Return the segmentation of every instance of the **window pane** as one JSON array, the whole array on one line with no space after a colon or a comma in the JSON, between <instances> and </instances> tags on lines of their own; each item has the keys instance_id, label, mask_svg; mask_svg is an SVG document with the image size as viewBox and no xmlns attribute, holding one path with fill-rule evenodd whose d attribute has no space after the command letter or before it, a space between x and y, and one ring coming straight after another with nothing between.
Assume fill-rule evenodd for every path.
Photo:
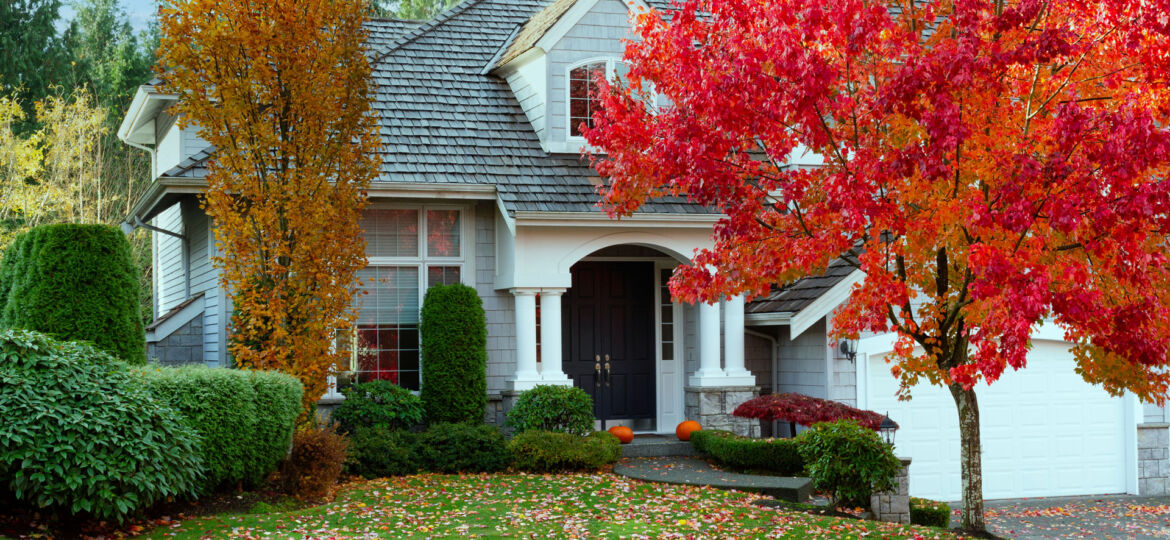
<instances>
[{"instance_id":1,"label":"window pane","mask_svg":"<svg viewBox=\"0 0 1170 540\"><path fill-rule=\"evenodd\" d=\"M386 324L390 323L405 324L416 324L418 320L419 304L418 277L419 268L415 267L368 267L358 272L359 284L359 292L364 293L354 300L360 303L358 324Z\"/></svg>"},{"instance_id":2,"label":"window pane","mask_svg":"<svg viewBox=\"0 0 1170 540\"><path fill-rule=\"evenodd\" d=\"M427 288L439 285L447 285L461 283L461 270L459 266L430 266L428 269Z\"/></svg>"},{"instance_id":3,"label":"window pane","mask_svg":"<svg viewBox=\"0 0 1170 540\"><path fill-rule=\"evenodd\" d=\"M588 126L592 126L592 113L598 109L599 105L595 95L597 88L596 79L605 76L606 62L598 62L575 68L570 71L569 92L569 101L570 111L569 126L570 136L582 136L580 127L583 122Z\"/></svg>"},{"instance_id":4,"label":"window pane","mask_svg":"<svg viewBox=\"0 0 1170 540\"><path fill-rule=\"evenodd\" d=\"M427 256L432 257L458 257L460 253L460 212L456 210L427 210Z\"/></svg>"},{"instance_id":5,"label":"window pane","mask_svg":"<svg viewBox=\"0 0 1170 540\"><path fill-rule=\"evenodd\" d=\"M366 211L361 221L363 236L367 242L367 255L374 257L418 257L419 210L409 209L372 209Z\"/></svg>"}]
</instances>

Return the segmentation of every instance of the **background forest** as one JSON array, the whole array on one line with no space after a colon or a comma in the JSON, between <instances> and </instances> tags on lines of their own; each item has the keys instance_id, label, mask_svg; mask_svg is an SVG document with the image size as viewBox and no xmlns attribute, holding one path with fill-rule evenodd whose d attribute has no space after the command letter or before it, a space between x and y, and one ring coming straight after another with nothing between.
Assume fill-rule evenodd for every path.
<instances>
[{"instance_id":1,"label":"background forest","mask_svg":"<svg viewBox=\"0 0 1170 540\"><path fill-rule=\"evenodd\" d=\"M0 4L0 100L0 253L8 246L16 235L36 225L59 222L120 224L150 181L149 155L119 142L115 132L137 87L152 78L158 43L157 25L152 20L138 30L132 26L125 5L153 4L146 0L79 0L65 4L60 0L3 0ZM371 15L421 19L431 18L458 0L375 0L370 7ZM152 303L150 237L144 230L137 230L131 238L140 279L144 320L150 321Z\"/></svg>"}]
</instances>

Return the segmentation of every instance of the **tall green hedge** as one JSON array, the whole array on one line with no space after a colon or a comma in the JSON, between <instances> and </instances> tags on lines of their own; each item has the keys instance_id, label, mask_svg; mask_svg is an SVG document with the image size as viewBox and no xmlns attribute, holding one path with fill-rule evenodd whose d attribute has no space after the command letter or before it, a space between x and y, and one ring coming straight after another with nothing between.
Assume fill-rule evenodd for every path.
<instances>
[{"instance_id":1,"label":"tall green hedge","mask_svg":"<svg viewBox=\"0 0 1170 540\"><path fill-rule=\"evenodd\" d=\"M231 369L216 369L199 366L189 366L180 368L164 368L148 367L140 370L146 385L157 398L177 410L184 422L200 435L200 452L207 468L207 476L201 490L205 493L218 487L233 487L239 484L255 486L277 467L289 450L295 421L301 409L301 383L293 377L282 373Z\"/></svg>"},{"instance_id":2,"label":"tall green hedge","mask_svg":"<svg viewBox=\"0 0 1170 540\"><path fill-rule=\"evenodd\" d=\"M103 225L57 224L37 227L18 237L6 251L0 264L0 328L21 328L39 331L64 340L87 341L131 364L145 364L144 330L140 312L139 285L129 243L124 234L116 228Z\"/></svg>"},{"instance_id":3,"label":"tall green hedge","mask_svg":"<svg viewBox=\"0 0 1170 540\"><path fill-rule=\"evenodd\" d=\"M483 423L486 405L486 322L481 300L473 288L459 284L432 287L427 291L422 308L420 329L422 345L422 381L421 396L428 422L464 422Z\"/></svg>"}]
</instances>

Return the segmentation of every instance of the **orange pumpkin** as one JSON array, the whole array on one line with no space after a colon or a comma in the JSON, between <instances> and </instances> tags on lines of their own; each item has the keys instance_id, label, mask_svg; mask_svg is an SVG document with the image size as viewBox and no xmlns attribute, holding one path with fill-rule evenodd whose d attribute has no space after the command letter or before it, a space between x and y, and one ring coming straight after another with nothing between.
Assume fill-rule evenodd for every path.
<instances>
[{"instance_id":1,"label":"orange pumpkin","mask_svg":"<svg viewBox=\"0 0 1170 540\"><path fill-rule=\"evenodd\" d=\"M680 441L689 441L693 432L701 430L701 425L696 421L688 420L679 424L676 428L676 435Z\"/></svg>"},{"instance_id":2,"label":"orange pumpkin","mask_svg":"<svg viewBox=\"0 0 1170 540\"><path fill-rule=\"evenodd\" d=\"M634 439L634 435L630 427L624 426L615 426L608 429L609 432L618 438L621 444L628 444Z\"/></svg>"}]
</instances>

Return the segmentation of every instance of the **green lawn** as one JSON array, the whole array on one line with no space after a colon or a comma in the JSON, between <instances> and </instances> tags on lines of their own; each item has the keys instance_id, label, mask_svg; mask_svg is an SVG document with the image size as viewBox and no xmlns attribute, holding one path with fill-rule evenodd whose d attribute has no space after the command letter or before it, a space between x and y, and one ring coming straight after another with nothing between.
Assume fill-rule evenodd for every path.
<instances>
[{"instance_id":1,"label":"green lawn","mask_svg":"<svg viewBox=\"0 0 1170 540\"><path fill-rule=\"evenodd\" d=\"M343 488L333 503L298 511L208 516L190 519L146 532L144 538L301 537L525 537L738 538L753 537L834 538L851 537L886 538L950 538L950 534L938 529L815 516L798 512L761 508L750 504L758 495L702 488L646 483L608 474L545 475L499 474L495 475L423 475L354 483Z\"/></svg>"}]
</instances>

